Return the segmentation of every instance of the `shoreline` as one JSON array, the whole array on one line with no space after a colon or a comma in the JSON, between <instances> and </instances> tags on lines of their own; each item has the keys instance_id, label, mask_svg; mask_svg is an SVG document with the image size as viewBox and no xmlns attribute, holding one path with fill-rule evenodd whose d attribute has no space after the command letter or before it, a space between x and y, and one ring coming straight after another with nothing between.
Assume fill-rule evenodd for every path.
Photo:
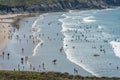
<instances>
[{"instance_id":1,"label":"shoreline","mask_svg":"<svg viewBox=\"0 0 120 80\"><path fill-rule=\"evenodd\" d=\"M17 65L15 64L19 64L20 60L20 58L23 58L28 55L29 60L30 59L27 64L24 65L25 69L28 70L29 70L29 66L31 61L34 61L34 58L37 57L38 54L34 56L35 55L31 55L32 53L33 47L31 46L31 47L29 46L28 48L27 45L32 45L33 45L32 41L34 40L30 39L30 40L28 39L29 44L28 44L26 42L26 38L29 37L29 35L30 35L32 34L28 32L31 30L31 29L29 24L34 25L32 24L34 20L32 20L34 19L30 17L30 19L29 17L27 21L27 18L22 19L20 22L20 28L18 31L17 29L11 41L8 45L6 49L4 49L5 53L8 52L10 52L11 58L10 60L6 61L5 59L5 62L3 61L6 68L4 69L6 70L10 70L12 69L13 71L13 67L16 71L17 69ZM45 71L46 73L47 69L49 71L54 71L67 72L71 72L69 73L74 74L73 68L75 67L81 70L79 70L81 74L81 75L85 76L85 72L90 76L92 75L88 73L87 72L80 68L80 66L78 66L71 62L67 59L64 53L60 54L62 53L54 54L57 52L53 52L55 53L50 55L54 55L50 57L52 58L49 58L50 53L49 55L48 52L46 54L49 59L45 60L43 60L40 62L32 62L33 66L38 67L35 65L38 65L38 63L41 64L44 62L44 63L46 66L46 70L42 69L43 73ZM56 65L56 70L55 67L52 63L51 65L52 59L54 59L57 58L59 63L57 67ZM16 49L17 44L19 46L18 48L20 49L22 46L23 48L24 46L24 51L25 49L24 53L27 53L25 55L20 53L22 51L20 50ZM19 39L16 39L16 36L19 35L19 38L22 38L20 43ZM10 65L14 60L14 59L16 60L14 65ZM59 47L63 46L62 45L62 44L60 41L61 45L58 46L58 50L59 52ZM26 36L27 37L25 38L21 37L24 36L25 33ZM64 61L68 63L67 64L63 63L65 64L61 63L64 62ZM70 65L71 67L67 69L68 66L67 65ZM40 56L46 57L44 55L44 54ZM59 58L61 55L61 59L59 61ZM26 28L25 28L22 26L26 26ZM26 45L26 46L25 48L24 45L25 46L25 43ZM61 65L65 65L66 66L63 66ZM30 21L30 22L28 21L29 19ZM14 45L11 44L14 43ZM14 58L18 57L17 58L17 59ZM52 50L54 51L53 48ZM12 67L9 66L14 66ZM46 24L48 24L47 22ZM16 46L14 46L15 44ZM12 56L11 54L12 52ZM9 61L9 63L7 62ZM82 73L83 71L83 75ZM25 31L26 30L28 31ZM42 51L42 48L41 49ZM54 56L55 55L57 56ZM60 69L61 68L63 69ZM66 69L68 70L65 70Z\"/></svg>"},{"instance_id":2,"label":"shoreline","mask_svg":"<svg viewBox=\"0 0 120 80\"><path fill-rule=\"evenodd\" d=\"M23 19L24 21L24 18L29 17L31 16L27 15L29 16L24 16L22 15L23 16L20 20L19 17L17 23L18 23ZM45 14L45 13L44 12L44 14ZM21 15L20 15L20 16L21 16Z\"/></svg>"},{"instance_id":3,"label":"shoreline","mask_svg":"<svg viewBox=\"0 0 120 80\"><path fill-rule=\"evenodd\" d=\"M12 37L11 29L15 28L13 26L13 24L15 20L14 18L18 18L16 17L22 14L6 14L4 15L0 15L0 26L1 24L0 29L0 45L1 43L0 48L0 55L2 55L3 50L6 46L10 40L11 35Z\"/></svg>"},{"instance_id":4,"label":"shoreline","mask_svg":"<svg viewBox=\"0 0 120 80\"><path fill-rule=\"evenodd\" d=\"M0 45L1 43L0 48L0 55L2 55L3 50L6 46L8 43L10 39L11 34L11 30L9 29L14 28L20 29L19 28L19 22L23 19L27 17L34 17L40 15L38 13L28 14L29 13L25 13L23 14L10 14L0 15L0 25L1 23L0 30ZM5 38L3 40L3 37L7 37Z\"/></svg>"},{"instance_id":5,"label":"shoreline","mask_svg":"<svg viewBox=\"0 0 120 80\"><path fill-rule=\"evenodd\" d=\"M10 31L11 27L10 28L12 21L11 19L6 19L0 18L0 55L2 55L2 52L4 48L5 48L8 43L10 38L10 33L11 35Z\"/></svg>"}]
</instances>

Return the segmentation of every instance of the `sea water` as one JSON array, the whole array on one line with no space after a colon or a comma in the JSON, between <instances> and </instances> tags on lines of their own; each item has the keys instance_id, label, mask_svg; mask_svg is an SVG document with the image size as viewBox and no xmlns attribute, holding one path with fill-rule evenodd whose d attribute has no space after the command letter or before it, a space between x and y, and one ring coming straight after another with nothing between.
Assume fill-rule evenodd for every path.
<instances>
[{"instance_id":1,"label":"sea water","mask_svg":"<svg viewBox=\"0 0 120 80\"><path fill-rule=\"evenodd\" d=\"M105 76L112 77L120 77L120 24L120 8L115 9L95 10L78 11L72 10L68 12L52 13L43 14L36 18L31 18L25 19L20 22L20 29L13 34L13 38L12 39L4 50L5 53L11 53L10 55L10 59L8 60L0 58L0 62L3 66L2 70L9 70L18 69L18 64L21 64L21 57L23 57L28 56L28 60L26 64L24 64L20 65L20 68L24 68L24 70L29 70L29 65L32 64L34 68L38 69L39 64L40 65L42 66L43 61L45 63L45 67L47 71L52 71L67 72L74 73L73 71L73 67L77 67L75 65L71 65L66 59L66 58L74 64L78 65L81 69L81 67L88 72L94 76L101 77ZM55 66L50 62L54 59L58 59L58 64ZM82 70L78 70L81 75L82 73L87 76L86 72ZM19 35L19 39L16 39L16 35ZM24 53L20 50L24 47ZM60 49L62 49L62 53L61 54ZM24 35L26 36L24 39ZM34 40L34 45L33 43Z\"/></svg>"},{"instance_id":2,"label":"sea water","mask_svg":"<svg viewBox=\"0 0 120 80\"><path fill-rule=\"evenodd\" d=\"M62 32L64 36L65 37L63 42L64 50L66 54L68 59L72 62L80 66L84 69L89 72L95 76L99 76L99 77L103 76L116 77L120 77L120 61L120 20L120 8L115 9L97 10L79 11L69 11L68 13L61 15L65 18L58 20L62 22Z\"/></svg>"},{"instance_id":3,"label":"sea water","mask_svg":"<svg viewBox=\"0 0 120 80\"><path fill-rule=\"evenodd\" d=\"M49 18L50 20L50 24L55 22L51 20L51 15L53 19L57 16L61 16L57 19L62 23L61 28L62 26L62 30L60 31L64 37L63 40L63 48L66 55L67 59L83 68L85 70L92 74L92 75L100 77L103 76L116 77L120 77L119 72L120 74L119 66L120 68L120 62L119 64L120 56L120 49L119 51L120 45L120 22L119 24L120 20L119 8L115 9L97 10L80 11L76 11L72 10L68 12L55 15L56 14L47 14L48 17L46 19L40 20L43 18L38 18L36 25L33 25L34 29L37 25L39 26L37 27L41 29L40 33L45 31L44 35L48 35L51 39L55 38L57 32L59 32L57 28L54 28L54 31L53 28L54 26L58 26L56 25L52 26L52 29L51 27L47 27L47 23L46 25L42 25L44 24L40 22L46 20L47 22L47 19L49 24ZM40 48L40 46L37 46L37 47L34 54L36 54L40 52L45 53L46 53L45 49ZM51 45L55 44L53 42L52 44L47 46L49 48L45 48L53 52L55 52L57 47L56 48ZM42 40L44 44L46 40L44 37ZM43 15L39 17L44 17L44 15ZM53 47L51 49L50 46L52 46ZM58 41L60 40L59 38Z\"/></svg>"}]
</instances>

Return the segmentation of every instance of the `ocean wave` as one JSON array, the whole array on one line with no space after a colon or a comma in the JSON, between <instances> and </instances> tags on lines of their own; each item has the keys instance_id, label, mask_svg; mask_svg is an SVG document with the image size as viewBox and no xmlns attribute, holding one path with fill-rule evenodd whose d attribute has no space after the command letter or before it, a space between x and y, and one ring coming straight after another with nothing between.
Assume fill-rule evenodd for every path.
<instances>
[{"instance_id":1,"label":"ocean wave","mask_svg":"<svg viewBox=\"0 0 120 80\"><path fill-rule=\"evenodd\" d=\"M62 32L64 36L63 45L64 45L63 47L66 54L67 58L68 59L72 62L83 68L83 69L87 71L93 75L98 77L105 76L110 76L108 77L116 76L120 76L116 74L119 73L120 73L117 69L117 65L118 67L120 65L119 63L115 63L113 62L119 61L120 55L120 49L119 51L120 46L120 42L119 41L114 39L116 36L114 33L115 32L115 28L113 29L110 27L109 22L105 22L107 21L103 18L106 17L108 20L109 18L110 17L112 18L112 16L109 16L107 15L111 12L109 11L107 14L106 11L101 14L106 14L106 16L104 16L98 13L101 10L94 11L96 10L94 10L89 13L89 11L88 10L88 15L85 11L80 13L79 11L78 13L73 11L73 13L71 12L65 15L63 19L59 20L62 22ZM101 20L97 20L97 18L101 18ZM79 34L80 38L79 39L75 37L78 37ZM83 20L83 22L78 20L81 19ZM117 33L119 34L120 33L116 31L116 33ZM77 33L74 32L77 30ZM111 48L112 45L113 51ZM75 18L74 16L75 14ZM79 33L78 31L79 29ZM111 44L111 46L109 45ZM119 58L117 58L118 56ZM82 59L82 63L81 61ZM66 17L67 16L69 17ZM80 17L77 17L78 16ZM114 40L116 41L113 41ZM110 44L109 43L110 41Z\"/></svg>"},{"instance_id":2,"label":"ocean wave","mask_svg":"<svg viewBox=\"0 0 120 80\"><path fill-rule=\"evenodd\" d=\"M70 49L66 48L66 44L70 45L71 45L72 48L73 44L72 46L71 43L68 42L72 39L71 35L72 37L72 31L76 31L77 29L77 33L79 31L83 32L85 30L79 27L82 26L80 24L82 23L78 20L81 19L82 19L80 15L79 19L76 15L76 18L72 17L74 16L68 16L70 17L66 17L62 19L59 19L60 22L62 22L62 31L61 31L65 37L63 41L63 43L64 47L63 47L65 52L67 56L67 60L68 59L72 62L78 65L79 66L80 66L85 70L92 74L92 75L100 77L101 76L90 69L91 68L86 67L86 65L81 63L79 63L81 62L77 60L75 56L74 58L74 54L70 53L73 52L71 50L73 49ZM89 17L92 18L94 17ZM69 21L66 21L67 20ZM71 21L72 20L74 21Z\"/></svg>"},{"instance_id":3,"label":"ocean wave","mask_svg":"<svg viewBox=\"0 0 120 80\"><path fill-rule=\"evenodd\" d=\"M41 29L40 29L39 25L36 24L40 21L38 20L42 20L44 17L45 16L48 14L46 13L47 14L40 15L34 22L32 26L33 39L36 41L36 40L39 41L35 46L33 50L33 55L31 56L35 56L37 52L38 48L41 44L41 43L45 42L39 38L39 33Z\"/></svg>"},{"instance_id":4,"label":"ocean wave","mask_svg":"<svg viewBox=\"0 0 120 80\"><path fill-rule=\"evenodd\" d=\"M91 16L83 18L83 21L86 23L96 22L95 17L94 16Z\"/></svg>"},{"instance_id":5,"label":"ocean wave","mask_svg":"<svg viewBox=\"0 0 120 80\"><path fill-rule=\"evenodd\" d=\"M77 58L76 60L75 53L74 54L72 50L74 49L68 49L65 44L70 44L68 45L72 44L67 41L68 40L71 39L68 37L64 38L64 39L64 43L63 41L64 46L64 50L67 56L67 59L79 66L80 66L85 70L95 76L100 77L102 77L100 75L94 72L94 71L87 67L87 65L90 65L88 64L81 63L81 60L80 62ZM65 33L64 35L66 35ZM67 39L67 38L68 38L69 39Z\"/></svg>"}]
</instances>

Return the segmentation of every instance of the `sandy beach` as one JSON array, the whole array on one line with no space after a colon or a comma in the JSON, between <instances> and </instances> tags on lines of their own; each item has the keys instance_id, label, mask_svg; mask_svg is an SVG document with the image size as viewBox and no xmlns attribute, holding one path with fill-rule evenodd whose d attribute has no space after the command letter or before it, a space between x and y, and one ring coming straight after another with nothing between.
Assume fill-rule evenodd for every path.
<instances>
[{"instance_id":1,"label":"sandy beach","mask_svg":"<svg viewBox=\"0 0 120 80\"><path fill-rule=\"evenodd\" d=\"M11 36L11 30L9 29L13 29L12 25L12 21L13 22L15 17L17 16L24 15L29 15L27 14L9 14L5 15L0 15L0 56L2 53L2 51L6 46Z\"/></svg>"},{"instance_id":2,"label":"sandy beach","mask_svg":"<svg viewBox=\"0 0 120 80\"><path fill-rule=\"evenodd\" d=\"M12 20L10 19L3 19L5 18L9 18L11 16L3 16L5 17L1 16L0 17L0 56L2 53L3 48L4 49L7 44L9 40L10 32L10 28Z\"/></svg>"},{"instance_id":3,"label":"sandy beach","mask_svg":"<svg viewBox=\"0 0 120 80\"><path fill-rule=\"evenodd\" d=\"M63 36L61 32L60 31L62 30L61 23L58 19L60 18L60 14L56 17L52 14L51 15L50 13L51 17L47 16L47 14L44 14L37 18L37 17L26 18L20 21L20 26L19 30L11 28L12 37L9 41L9 44L8 41L8 37L6 40L4 44L4 46L2 46L1 51L5 53L3 57L3 54L0 58L1 70L14 70L37 71L48 71L63 72L67 72L71 74L78 74L84 76L90 76L92 75L80 67L69 61L66 56L62 48L63 44ZM56 19L51 20L47 18L51 18L52 17L53 17ZM6 29L4 30L9 31L10 30L7 26ZM6 34L3 34L7 36L9 34L6 32ZM11 22L7 25L10 25ZM36 28L39 27L40 27L40 29ZM4 36L2 35L1 35L2 38ZM76 69L76 73L74 72ZM4 20L8 21L5 19L4 19ZM44 27L41 26L44 25ZM55 27L50 27L53 26ZM6 23L4 24L6 25ZM48 29L50 30L47 30Z\"/></svg>"},{"instance_id":4,"label":"sandy beach","mask_svg":"<svg viewBox=\"0 0 120 80\"><path fill-rule=\"evenodd\" d=\"M2 54L4 51L4 55L0 55L0 60L1 70L6 70L25 71L46 72L50 71L55 72L65 72L76 75L87 76L95 76L100 77L104 76L115 77L119 77L119 65L120 67L119 60L119 34L119 22L115 23L116 24L117 24L115 28L112 27L114 26L107 26L109 25L113 25L112 22L113 22L111 18L110 22L106 22L108 21L110 17L108 17L104 18L104 14L107 12L94 11L90 10L92 11L71 12L73 11L68 12L46 13L36 17L29 17L22 19L19 23L19 29L14 28L10 27L12 29L10 29L6 27L11 32L12 36L7 44L8 45L3 46L2 50ZM4 39L3 36L7 36L9 34L4 32L1 39ZM99 14L101 15L102 13L103 17L99 16ZM113 19L116 20L117 16ZM2 29L4 29L3 26ZM4 21L6 20L5 18Z\"/></svg>"},{"instance_id":5,"label":"sandy beach","mask_svg":"<svg viewBox=\"0 0 120 80\"><path fill-rule=\"evenodd\" d=\"M37 79L43 79L44 77L47 79L52 79L56 80L56 76L60 75L60 79L63 80L62 77L68 80L67 78L75 80L82 79L89 80L93 79L94 80L101 79L101 80L117 79L119 80L120 76L120 18L120 1L114 0L22 0L24 1L18 0L0 0L0 7L0 79L8 79L16 77L23 79L23 77L28 78L29 75L31 79L35 79L35 75Z\"/></svg>"},{"instance_id":6,"label":"sandy beach","mask_svg":"<svg viewBox=\"0 0 120 80\"><path fill-rule=\"evenodd\" d=\"M19 15L21 15L21 14L7 14L7 15L0 15L0 52L2 51L2 49L4 49L9 40L9 36L10 36L11 23L13 22L13 18ZM1 53L0 53L1 54Z\"/></svg>"}]
</instances>

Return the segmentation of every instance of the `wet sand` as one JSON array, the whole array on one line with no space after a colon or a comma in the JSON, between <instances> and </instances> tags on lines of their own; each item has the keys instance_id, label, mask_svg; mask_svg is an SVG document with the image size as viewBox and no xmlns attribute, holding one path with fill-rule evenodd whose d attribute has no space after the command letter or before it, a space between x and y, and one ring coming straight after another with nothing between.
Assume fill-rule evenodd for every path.
<instances>
[{"instance_id":1,"label":"wet sand","mask_svg":"<svg viewBox=\"0 0 120 80\"><path fill-rule=\"evenodd\" d=\"M1 63L3 68L0 70L11 70L34 71L38 71L36 72L43 71L48 71L63 72L67 72L71 74L78 74L84 76L91 76L91 74L85 71L85 70L78 66L68 60L62 48L63 44L63 36L61 32L61 24L58 20L60 17L59 13L57 17L52 14L51 15L45 16L43 14L44 20L40 20L43 18L39 17L40 22L35 20L37 19L35 18L26 18L21 21L20 22L20 26L19 30L15 30L14 34L13 34L12 38L9 42L7 46L4 50L5 54L4 59L2 56L0 59L0 63ZM54 17L54 19L52 21L50 17ZM42 23L42 25L38 24L41 23ZM36 33L38 30L38 34ZM54 20L54 23L50 23L53 22ZM39 29L35 28L38 27ZM35 26L32 25L36 24L35 25ZM41 26L43 25L44 27ZM40 34L39 32L40 29ZM49 17L50 19L48 19ZM48 29L49 27L49 31ZM36 26L37 25L39 26Z\"/></svg>"}]
</instances>

